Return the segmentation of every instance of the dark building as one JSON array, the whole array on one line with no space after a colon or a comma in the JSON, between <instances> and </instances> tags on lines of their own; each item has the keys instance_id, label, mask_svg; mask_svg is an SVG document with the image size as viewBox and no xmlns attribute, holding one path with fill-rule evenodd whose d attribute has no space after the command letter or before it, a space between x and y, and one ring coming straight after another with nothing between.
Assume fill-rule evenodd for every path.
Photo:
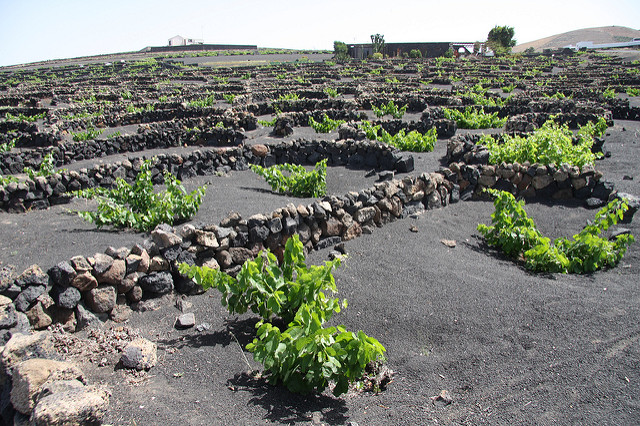
<instances>
[{"instance_id":1,"label":"dark building","mask_svg":"<svg viewBox=\"0 0 640 426\"><path fill-rule=\"evenodd\" d=\"M190 45L162 46L158 47L147 47L141 50L144 52L166 52L189 51L201 51L224 50L257 50L257 45L236 45L214 44L192 44Z\"/></svg>"},{"instance_id":2,"label":"dark building","mask_svg":"<svg viewBox=\"0 0 640 426\"><path fill-rule=\"evenodd\" d=\"M454 42L418 42L414 43L385 43L383 55L390 57L402 57L405 53L408 54L412 50L419 50L424 58L433 58L443 56L450 48L455 52L459 52L461 48L465 54L474 53L474 42L468 42L456 43ZM355 59L365 59L373 54L373 44L370 43L366 44L352 44L348 45L348 55Z\"/></svg>"}]
</instances>

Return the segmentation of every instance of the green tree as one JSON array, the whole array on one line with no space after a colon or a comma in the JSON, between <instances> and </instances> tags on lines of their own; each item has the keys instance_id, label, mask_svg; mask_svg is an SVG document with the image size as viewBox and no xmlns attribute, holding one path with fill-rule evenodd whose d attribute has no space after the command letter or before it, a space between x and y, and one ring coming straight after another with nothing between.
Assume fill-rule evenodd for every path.
<instances>
[{"instance_id":1,"label":"green tree","mask_svg":"<svg viewBox=\"0 0 640 426\"><path fill-rule=\"evenodd\" d=\"M384 55L384 48L385 46L384 35L378 34L374 34L370 36L373 46L373 52L376 53L380 53Z\"/></svg>"},{"instance_id":2,"label":"green tree","mask_svg":"<svg viewBox=\"0 0 640 426\"><path fill-rule=\"evenodd\" d=\"M512 47L516 45L516 40L513 39L515 32L514 27L502 26L496 26L489 31L487 42L489 46L496 55L502 55L510 53Z\"/></svg>"},{"instance_id":3,"label":"green tree","mask_svg":"<svg viewBox=\"0 0 640 426\"><path fill-rule=\"evenodd\" d=\"M337 60L348 60L349 58L347 45L343 42L339 41L334 41L334 58Z\"/></svg>"}]
</instances>

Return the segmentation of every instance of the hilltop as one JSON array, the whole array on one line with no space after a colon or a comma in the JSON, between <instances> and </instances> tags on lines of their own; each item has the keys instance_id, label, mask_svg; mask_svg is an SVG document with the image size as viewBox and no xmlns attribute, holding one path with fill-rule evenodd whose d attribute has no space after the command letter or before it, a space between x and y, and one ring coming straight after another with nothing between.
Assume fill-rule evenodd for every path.
<instances>
[{"instance_id":1,"label":"hilltop","mask_svg":"<svg viewBox=\"0 0 640 426\"><path fill-rule=\"evenodd\" d=\"M533 41L517 45L513 49L513 53L520 53L531 47L538 51L545 49L554 49L561 48L568 45L574 45L578 42L583 41L592 41L595 43L609 43L630 41L634 38L640 37L640 31L631 28L619 26L607 26L605 27L598 27L581 29L559 34Z\"/></svg>"}]
</instances>

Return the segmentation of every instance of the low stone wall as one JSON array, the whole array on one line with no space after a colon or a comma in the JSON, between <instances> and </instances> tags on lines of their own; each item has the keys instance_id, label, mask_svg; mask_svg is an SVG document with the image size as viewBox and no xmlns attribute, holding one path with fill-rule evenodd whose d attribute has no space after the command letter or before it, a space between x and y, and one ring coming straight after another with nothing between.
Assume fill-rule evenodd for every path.
<instances>
[{"instance_id":1,"label":"low stone wall","mask_svg":"<svg viewBox=\"0 0 640 426\"><path fill-rule=\"evenodd\" d=\"M178 272L178 265L182 262L219 268L234 276L246 260L255 257L260 250L268 247L280 257L288 237L297 234L307 250L326 248L368 233L388 222L430 209L441 207L458 200L458 188L441 173L426 173L419 176L381 182L370 188L338 197L329 196L307 205L288 205L267 214L257 214L245 219L233 213L219 224L196 228L189 224L176 228L165 225L158 226L144 243L128 248L107 248L104 253L75 257L62 261L45 272L35 264L14 279L3 281L0 286L0 294L12 300L3 306L3 319L0 323L0 343L4 343L17 331L23 331L29 324L36 329L43 329L54 323L62 323L65 329L75 331L94 321L96 316L103 320L125 321L143 299L153 298L174 291L187 294L202 292L195 283Z\"/></svg>"},{"instance_id":2,"label":"low stone wall","mask_svg":"<svg viewBox=\"0 0 640 426\"><path fill-rule=\"evenodd\" d=\"M152 172L154 183L163 183L163 171L169 171L180 179L224 173L234 170L246 170L249 164L259 164L265 166L286 163L307 164L312 165L324 158L328 158L330 166L347 166L383 170L393 170L405 173L413 170L413 157L382 143L350 140L336 142L299 140L260 148L246 146L231 148L203 149L186 154L158 155ZM129 182L134 182L144 157L138 157L122 162L104 165L97 165L89 169L82 169L78 171L65 171L46 177L38 177L34 180L28 179L18 183L14 182L0 188L0 209L17 213L23 212L29 209L43 209L55 204L66 203L70 198L66 192L95 187L113 187L117 178L122 178ZM114 147L123 148L122 144L115 143ZM88 142L85 146L94 146ZM215 128L211 130L228 130Z\"/></svg>"},{"instance_id":3,"label":"low stone wall","mask_svg":"<svg viewBox=\"0 0 640 426\"><path fill-rule=\"evenodd\" d=\"M0 154L0 175L6 175L23 173L23 168L28 167L37 170L44 156L51 153L58 168L73 162L122 153L137 152L151 149L177 147L185 145L198 146L236 146L241 144L245 137L242 132L228 128L208 126L201 130L188 131L180 122L162 126L150 125L140 128L136 135L122 135L107 139L98 139L80 142L70 142L56 146L51 146L47 142L47 147L32 149L24 152L14 151ZM201 120L195 120L192 124L197 127ZM54 136L48 133L49 139Z\"/></svg>"},{"instance_id":4,"label":"low stone wall","mask_svg":"<svg viewBox=\"0 0 640 426\"><path fill-rule=\"evenodd\" d=\"M78 131L97 124L109 127L115 127L135 124L158 123L173 121L188 121L183 124L190 128L188 120L198 119L214 123L222 122L226 128L252 130L256 128L257 120L252 114L235 110L230 114L227 109L212 107L188 107L186 103L174 103L159 104L154 111L144 111L128 113L112 108L102 112L99 117L88 117L71 120L60 120L61 113L54 112L46 119L50 125L55 125L58 130ZM73 112L64 111L65 115ZM85 112L79 109L78 113Z\"/></svg>"},{"instance_id":5,"label":"low stone wall","mask_svg":"<svg viewBox=\"0 0 640 426\"><path fill-rule=\"evenodd\" d=\"M355 110L332 110L321 110L298 112L290 112L281 114L277 117L274 125L273 134L277 136L283 136L292 135L294 127L309 127L309 118L313 118L317 122L323 121L325 115L329 118L335 120L356 121L367 120L367 115L363 112L359 112Z\"/></svg>"},{"instance_id":6,"label":"low stone wall","mask_svg":"<svg viewBox=\"0 0 640 426\"><path fill-rule=\"evenodd\" d=\"M553 116L556 123L565 124L572 129L576 129L587 124L589 122L597 122L600 117L605 118L610 126L613 124L611 111L603 110L595 112L565 113L555 113L557 114L536 112L509 116L505 126L505 132L531 132L540 127Z\"/></svg>"},{"instance_id":7,"label":"low stone wall","mask_svg":"<svg viewBox=\"0 0 640 426\"><path fill-rule=\"evenodd\" d=\"M602 180L603 175L592 166L588 165L581 168L564 164L559 166L553 165L506 163L495 165L488 164L489 152L486 148L476 145L479 135L465 135L451 140L447 147L447 158L449 166L441 171L452 181L459 185L461 193L461 199L465 200L483 197L483 189L490 188L504 190L525 198L577 199L584 200L589 207L598 207L607 202L614 188L612 183Z\"/></svg>"},{"instance_id":8,"label":"low stone wall","mask_svg":"<svg viewBox=\"0 0 640 426\"><path fill-rule=\"evenodd\" d=\"M247 111L257 116L276 113L276 107L283 112L300 112L326 110L347 110L352 111L358 109L358 105L354 100L336 99L332 98L326 99L321 99L328 96L323 93L313 93L305 92L297 89L296 93L302 96L315 97L312 99L286 100L281 100L275 99L264 102L252 103L246 106ZM257 95L251 100L256 101ZM269 92L268 95L274 95Z\"/></svg>"}]
</instances>

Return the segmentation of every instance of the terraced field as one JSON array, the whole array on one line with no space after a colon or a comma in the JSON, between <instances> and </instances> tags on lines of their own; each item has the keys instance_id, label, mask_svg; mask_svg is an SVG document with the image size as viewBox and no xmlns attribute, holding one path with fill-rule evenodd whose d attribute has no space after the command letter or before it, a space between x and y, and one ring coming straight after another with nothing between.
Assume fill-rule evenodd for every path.
<instances>
[{"instance_id":1,"label":"terraced field","mask_svg":"<svg viewBox=\"0 0 640 426\"><path fill-rule=\"evenodd\" d=\"M209 57L215 67L185 65L173 58L0 71L0 240L1 294L7 297L1 335L5 343L15 334L52 327L65 357L80 364L89 383L105 385L111 393L105 424L256 424L260 423L395 424L438 422L471 424L590 423L632 424L639 420L639 250L633 243L616 267L587 274L537 274L488 245L475 229L478 223L490 223L493 206L484 188L503 189L527 200L525 208L543 234L553 238L577 234L609 200L625 197L631 206L625 221L607 232L638 235L637 219L630 219L638 206L637 150L640 137L640 64L598 54L579 54L575 56L364 61L345 63L299 61L230 67ZM263 369L244 348L255 336L255 315L231 315L218 303L219 293L203 290L178 270L180 263L212 266L235 276L245 261L266 247L280 255L288 238L297 233L314 265L345 251L348 256L334 273L340 296L349 299L349 306L333 320L377 338L387 349L386 364L395 374L378 394L355 387L338 399L329 392L298 396L247 371ZM97 203L72 197L72 191L114 187L118 179L133 183L145 160L151 160L151 180L160 188L166 172L180 179L188 192L207 184L202 204L193 217L152 233L96 226L79 218L76 210L96 211ZM527 138L549 124L573 133L601 119L608 127L594 138L588 152L601 159L586 165L505 161L493 162L483 134L503 143L511 137ZM306 199L277 193L249 167L293 163L310 168L327 159L326 196ZM125 345L137 335L158 344L158 363L148 371L134 372L117 364ZM177 315L194 312L196 327L175 328ZM4 419L13 419L11 405L4 404Z\"/></svg>"}]
</instances>

